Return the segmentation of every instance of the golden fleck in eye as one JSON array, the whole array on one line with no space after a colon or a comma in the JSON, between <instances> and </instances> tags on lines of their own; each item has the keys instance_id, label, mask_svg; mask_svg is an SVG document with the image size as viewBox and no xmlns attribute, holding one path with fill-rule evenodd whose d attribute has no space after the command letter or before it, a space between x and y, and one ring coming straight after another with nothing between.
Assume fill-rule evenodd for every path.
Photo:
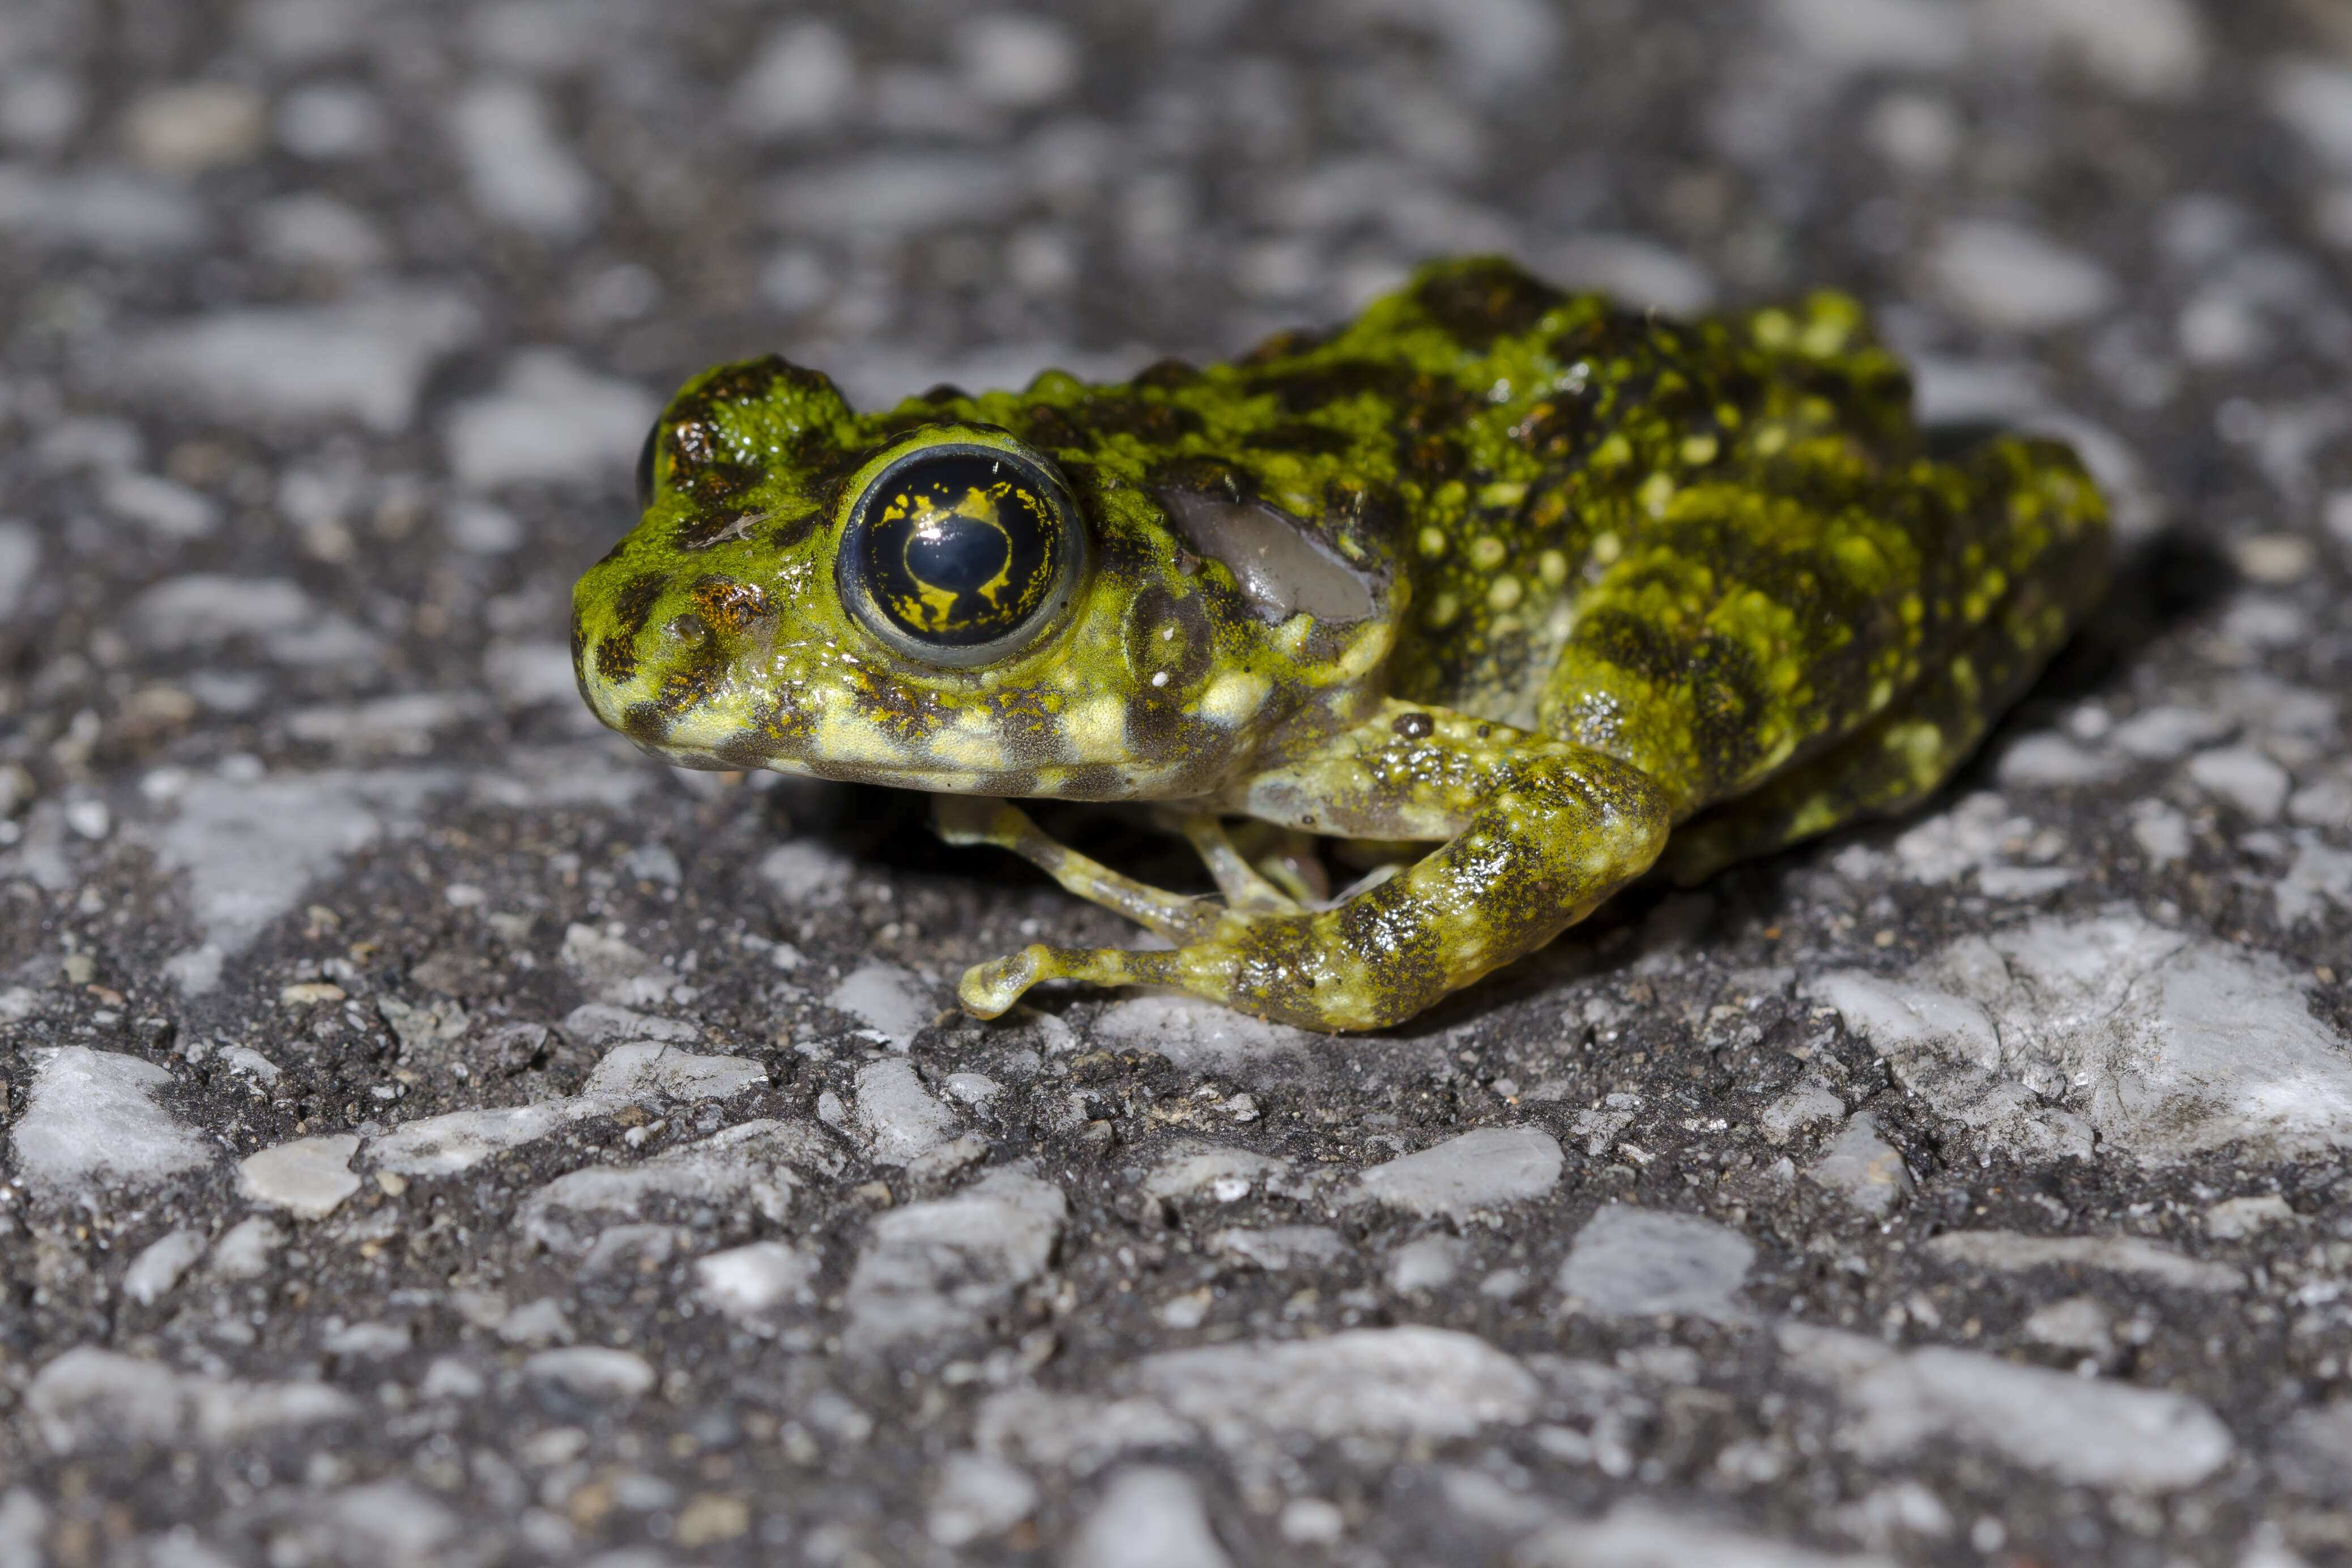
<instances>
[{"instance_id":1,"label":"golden fleck in eye","mask_svg":"<svg viewBox=\"0 0 2352 1568\"><path fill-rule=\"evenodd\" d=\"M845 595L874 633L903 653L935 663L972 666L1005 657L1035 637L1067 596L1084 545L1063 485L1040 458L992 446L931 444L887 465L857 496L843 542L838 569Z\"/></svg>"}]
</instances>

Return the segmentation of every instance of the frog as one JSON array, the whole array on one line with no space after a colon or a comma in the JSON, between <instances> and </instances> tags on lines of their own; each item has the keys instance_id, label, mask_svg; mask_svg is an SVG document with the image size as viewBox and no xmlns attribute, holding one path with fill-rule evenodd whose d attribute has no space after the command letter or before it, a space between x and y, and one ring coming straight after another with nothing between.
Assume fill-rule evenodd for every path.
<instances>
[{"instance_id":1,"label":"frog","mask_svg":"<svg viewBox=\"0 0 2352 1568\"><path fill-rule=\"evenodd\" d=\"M641 521L577 581L571 635L579 690L596 717L655 755L688 769L761 770L929 792L940 837L1008 851L1150 933L1128 948L1030 944L968 968L958 994L971 1016L998 1018L1041 983L1165 988L1325 1034L1392 1027L1549 942L1636 881L1696 885L1735 862L1926 802L1978 747L2098 600L2109 548L2099 487L2067 445L2027 433L1927 430L1913 416L1910 375L1852 297L1832 291L1686 321L1551 285L1501 257L1432 262L1336 329L1282 331L1226 363L1161 360L1116 383L1047 370L1017 392L939 387L880 411L856 412L828 376L775 355L723 364L687 381L647 435L637 472ZM1043 832L1020 799L1121 804L1192 844L1217 893L1177 893L1127 876ZM1334 894L1318 849L1364 871Z\"/></svg>"}]
</instances>

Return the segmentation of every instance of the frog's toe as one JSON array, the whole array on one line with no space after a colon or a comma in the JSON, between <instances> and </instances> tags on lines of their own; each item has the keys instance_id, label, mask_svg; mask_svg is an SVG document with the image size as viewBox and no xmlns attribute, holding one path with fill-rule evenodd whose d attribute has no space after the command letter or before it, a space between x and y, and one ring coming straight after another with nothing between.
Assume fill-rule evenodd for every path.
<instances>
[{"instance_id":1,"label":"frog's toe","mask_svg":"<svg viewBox=\"0 0 2352 1568\"><path fill-rule=\"evenodd\" d=\"M1041 944L1032 944L1019 952L974 965L966 971L959 984L959 999L966 1012L983 1020L998 1017L1014 1005L1029 987L1041 979L1054 950Z\"/></svg>"}]
</instances>

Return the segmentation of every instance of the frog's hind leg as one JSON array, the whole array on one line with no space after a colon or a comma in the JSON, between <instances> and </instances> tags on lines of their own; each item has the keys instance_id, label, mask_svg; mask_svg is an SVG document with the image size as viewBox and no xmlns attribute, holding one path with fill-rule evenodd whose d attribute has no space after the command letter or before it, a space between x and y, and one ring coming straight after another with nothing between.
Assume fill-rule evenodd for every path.
<instances>
[{"instance_id":1,"label":"frog's hind leg","mask_svg":"<svg viewBox=\"0 0 2352 1568\"><path fill-rule=\"evenodd\" d=\"M1854 822L1898 815L1930 796L1975 752L1998 717L2022 695L2069 634L2084 596L2078 578L2070 594L2054 596L2032 587L2015 590L1951 654L1926 671L1914 688L1823 753L1677 826L1657 865L1677 885L1694 885L1735 863Z\"/></svg>"},{"instance_id":2,"label":"frog's hind leg","mask_svg":"<svg viewBox=\"0 0 2352 1568\"><path fill-rule=\"evenodd\" d=\"M960 989L967 1009L994 1017L1039 980L1169 984L1263 1016L1316 1030L1370 1029L1395 1023L1547 942L1651 865L1666 838L1671 804L1662 789L1633 765L1590 748L1559 742L1454 712L1391 700L1369 721L1288 763L1255 773L1240 805L1265 820L1314 824L1318 833L1446 841L1408 868L1326 910L1288 914L1227 909L1206 935L1171 952L1069 951L1036 945L967 972Z\"/></svg>"},{"instance_id":3,"label":"frog's hind leg","mask_svg":"<svg viewBox=\"0 0 2352 1568\"><path fill-rule=\"evenodd\" d=\"M1027 815L1003 799L942 794L933 797L933 829L943 841L955 846L990 845L1015 853L1047 873L1066 890L1118 912L1171 942L1181 943L1200 940L1213 927L1221 913L1213 905L1139 883L1063 845L1038 828Z\"/></svg>"}]
</instances>

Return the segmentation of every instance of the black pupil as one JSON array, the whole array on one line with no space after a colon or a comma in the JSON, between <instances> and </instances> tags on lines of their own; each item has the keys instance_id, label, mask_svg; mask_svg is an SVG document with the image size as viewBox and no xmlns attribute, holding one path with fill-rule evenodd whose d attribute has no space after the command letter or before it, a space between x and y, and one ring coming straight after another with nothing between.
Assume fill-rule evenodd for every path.
<instances>
[{"instance_id":1,"label":"black pupil","mask_svg":"<svg viewBox=\"0 0 2352 1568\"><path fill-rule=\"evenodd\" d=\"M993 641L1018 629L1042 607L1056 583L1065 548L1060 516L1038 479L1022 462L994 455L953 453L913 461L885 475L865 508L863 566L869 592L887 617L911 637L941 647L970 647Z\"/></svg>"}]
</instances>

